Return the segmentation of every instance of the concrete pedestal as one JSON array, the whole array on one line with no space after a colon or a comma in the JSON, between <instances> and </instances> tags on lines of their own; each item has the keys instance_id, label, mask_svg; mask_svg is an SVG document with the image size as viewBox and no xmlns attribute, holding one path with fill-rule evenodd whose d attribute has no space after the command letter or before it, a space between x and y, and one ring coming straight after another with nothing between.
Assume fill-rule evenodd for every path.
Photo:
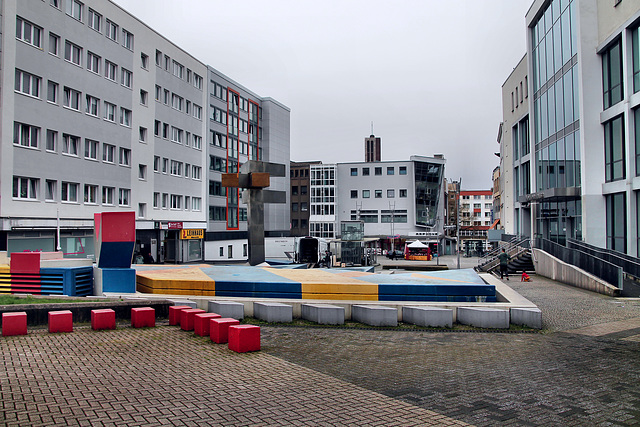
<instances>
[{"instance_id":1,"label":"concrete pedestal","mask_svg":"<svg viewBox=\"0 0 640 427\"><path fill-rule=\"evenodd\" d=\"M302 318L316 323L323 324L339 325L344 324L345 315L345 311L344 307L325 304L303 304L301 307L301 316Z\"/></svg>"},{"instance_id":2,"label":"concrete pedestal","mask_svg":"<svg viewBox=\"0 0 640 427\"><path fill-rule=\"evenodd\" d=\"M403 322L409 323L421 326L434 327L446 327L451 328L453 321L453 310L449 309L434 307L415 307L405 306L403 309Z\"/></svg>"},{"instance_id":3,"label":"concrete pedestal","mask_svg":"<svg viewBox=\"0 0 640 427\"><path fill-rule=\"evenodd\" d=\"M280 303L256 302L253 305L254 317L269 322L281 322L283 323L292 322L293 318L293 311L292 306Z\"/></svg>"},{"instance_id":4,"label":"concrete pedestal","mask_svg":"<svg viewBox=\"0 0 640 427\"><path fill-rule=\"evenodd\" d=\"M397 309L383 306L363 305L352 305L352 319L358 322L373 326L397 326Z\"/></svg>"},{"instance_id":5,"label":"concrete pedestal","mask_svg":"<svg viewBox=\"0 0 640 427\"><path fill-rule=\"evenodd\" d=\"M236 302L226 301L208 301L208 312L212 313L216 313L225 318L231 318L240 320L244 318L244 304Z\"/></svg>"}]
</instances>

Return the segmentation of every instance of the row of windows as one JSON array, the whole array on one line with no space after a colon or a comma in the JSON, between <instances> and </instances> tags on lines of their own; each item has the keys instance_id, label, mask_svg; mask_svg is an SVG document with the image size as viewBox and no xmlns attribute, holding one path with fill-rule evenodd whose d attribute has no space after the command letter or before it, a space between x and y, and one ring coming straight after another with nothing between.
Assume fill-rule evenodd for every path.
<instances>
[{"instance_id":1,"label":"row of windows","mask_svg":"<svg viewBox=\"0 0 640 427\"><path fill-rule=\"evenodd\" d=\"M202 208L202 199L199 197L165 193L154 192L153 197L153 209L160 209L183 210L190 210L196 212L200 212Z\"/></svg>"},{"instance_id":2,"label":"row of windows","mask_svg":"<svg viewBox=\"0 0 640 427\"><path fill-rule=\"evenodd\" d=\"M494 196L490 195L473 195L473 199L476 200L486 199L487 200L492 200ZM469 195L461 195L461 199L464 200L468 200L472 197Z\"/></svg>"},{"instance_id":3,"label":"row of windows","mask_svg":"<svg viewBox=\"0 0 640 427\"><path fill-rule=\"evenodd\" d=\"M398 171L399 175L407 175L407 166L399 166ZM382 176L383 167L374 167L374 176ZM363 167L361 171L362 176L370 176L370 167ZM386 167L386 175L395 175L395 167ZM358 176L358 168L352 167L354 168L350 168L350 176Z\"/></svg>"},{"instance_id":4,"label":"row of windows","mask_svg":"<svg viewBox=\"0 0 640 427\"><path fill-rule=\"evenodd\" d=\"M186 100L181 96L166 89L163 90L160 85L155 85L155 100L158 102L163 102L165 105L170 106L174 109L192 116L197 119L202 120L202 107L188 100Z\"/></svg>"},{"instance_id":5,"label":"row of windows","mask_svg":"<svg viewBox=\"0 0 640 427\"><path fill-rule=\"evenodd\" d=\"M295 195L294 196L299 194L302 195L307 195L308 193L308 187L306 186L292 186L291 189L291 195Z\"/></svg>"},{"instance_id":6,"label":"row of windows","mask_svg":"<svg viewBox=\"0 0 640 427\"><path fill-rule=\"evenodd\" d=\"M157 67L164 68L165 71L170 72L175 76L182 80L186 80L187 83L191 84L198 89L202 91L203 82L203 78L199 75L188 68L185 68L183 65L176 61L171 59L168 55L164 54L159 50L156 50L155 55L155 62Z\"/></svg>"},{"instance_id":7,"label":"row of windows","mask_svg":"<svg viewBox=\"0 0 640 427\"><path fill-rule=\"evenodd\" d=\"M229 159L219 157L210 155L210 163L209 170L226 173L238 173L240 165L237 161Z\"/></svg>"},{"instance_id":8,"label":"row of windows","mask_svg":"<svg viewBox=\"0 0 640 427\"><path fill-rule=\"evenodd\" d=\"M190 146L198 150L202 150L202 137L200 136L163 122L155 119L154 126L154 136L159 138L170 139L172 143L182 144L188 147Z\"/></svg>"},{"instance_id":9,"label":"row of windows","mask_svg":"<svg viewBox=\"0 0 640 427\"><path fill-rule=\"evenodd\" d=\"M528 98L528 76L525 76L524 83L521 81L518 86L516 86L514 90L511 94L511 104L512 108L511 110L513 113L515 108L516 110L520 104L523 104L524 100Z\"/></svg>"},{"instance_id":10,"label":"row of windows","mask_svg":"<svg viewBox=\"0 0 640 427\"><path fill-rule=\"evenodd\" d=\"M118 198L116 202L116 187L102 186L102 191L100 191L100 186L92 184L82 184L74 182L61 181L46 179L44 181L44 200L48 202L54 202L58 201L70 203L81 203L93 205L100 204L110 206L130 206L131 190L124 188L118 188L117 194ZM30 200L34 201L41 200L41 178L13 176L13 198L20 200ZM83 193L79 192L83 188Z\"/></svg>"},{"instance_id":11,"label":"row of windows","mask_svg":"<svg viewBox=\"0 0 640 427\"><path fill-rule=\"evenodd\" d=\"M258 113L261 120L262 118L262 108L257 106L255 103L239 95L230 89L211 80L212 91L211 96L219 99L228 103L229 111L237 114L240 111L250 113L249 117L251 121L257 123L258 121Z\"/></svg>"},{"instance_id":12,"label":"row of windows","mask_svg":"<svg viewBox=\"0 0 640 427\"><path fill-rule=\"evenodd\" d=\"M300 219L300 221L297 219L293 218L292 220L291 218L291 228L294 229L300 228L305 229L308 227L308 220L306 219ZM300 224L300 227L297 225Z\"/></svg>"},{"instance_id":13,"label":"row of windows","mask_svg":"<svg viewBox=\"0 0 640 427\"><path fill-rule=\"evenodd\" d=\"M168 174L179 177L189 178L200 181L202 178L202 167L167 158L162 158L159 156L154 156L154 172L157 173Z\"/></svg>"},{"instance_id":14,"label":"row of windows","mask_svg":"<svg viewBox=\"0 0 640 427\"><path fill-rule=\"evenodd\" d=\"M359 210L361 211L351 210L350 216L351 220L359 220L365 223L408 223L407 210L397 210L393 211L387 210L381 210L378 216L378 210Z\"/></svg>"},{"instance_id":15,"label":"row of windows","mask_svg":"<svg viewBox=\"0 0 640 427\"><path fill-rule=\"evenodd\" d=\"M470 208L470 204L466 203L462 203L460 207L462 209L468 209ZM480 209L482 208L482 204L480 203L474 203L473 205L473 209ZM485 209L491 209L493 208L493 204L491 203L485 203L484 206Z\"/></svg>"},{"instance_id":16,"label":"row of windows","mask_svg":"<svg viewBox=\"0 0 640 427\"><path fill-rule=\"evenodd\" d=\"M361 198L371 198L371 190L361 190ZM406 198L408 194L408 189L400 189L398 192L400 198ZM387 189L387 198L395 198L395 189ZM350 199L358 199L358 190L350 190ZM383 190L374 190L374 198L382 198Z\"/></svg>"},{"instance_id":17,"label":"row of windows","mask_svg":"<svg viewBox=\"0 0 640 427\"><path fill-rule=\"evenodd\" d=\"M209 206L209 220L214 221L227 221L227 211L226 207L222 206ZM239 221L247 221L247 208L238 208L238 217ZM235 211L231 210L230 212L235 215Z\"/></svg>"}]
</instances>

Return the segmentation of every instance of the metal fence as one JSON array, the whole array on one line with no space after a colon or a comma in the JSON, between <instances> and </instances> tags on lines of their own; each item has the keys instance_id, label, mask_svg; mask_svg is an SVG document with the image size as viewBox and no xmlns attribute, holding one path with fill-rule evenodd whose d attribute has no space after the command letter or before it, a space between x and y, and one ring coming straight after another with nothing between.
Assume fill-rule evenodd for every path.
<instances>
[{"instance_id":1,"label":"metal fence","mask_svg":"<svg viewBox=\"0 0 640 427\"><path fill-rule=\"evenodd\" d=\"M612 285L622 289L624 274L623 268L610 262L595 256L582 250L578 246L570 248L546 239L538 238L537 237L535 247L540 249L567 263L586 271Z\"/></svg>"},{"instance_id":2,"label":"metal fence","mask_svg":"<svg viewBox=\"0 0 640 427\"><path fill-rule=\"evenodd\" d=\"M567 239L567 247L576 249L620 267L627 273L636 277L640 277L640 259L608 249L601 248L573 239Z\"/></svg>"}]
</instances>

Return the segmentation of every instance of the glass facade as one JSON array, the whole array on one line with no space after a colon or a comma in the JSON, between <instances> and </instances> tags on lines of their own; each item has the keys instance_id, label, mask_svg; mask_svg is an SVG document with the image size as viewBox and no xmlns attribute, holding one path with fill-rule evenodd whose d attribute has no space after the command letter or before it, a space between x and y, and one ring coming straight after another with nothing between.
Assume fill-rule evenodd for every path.
<instances>
[{"instance_id":1,"label":"glass facade","mask_svg":"<svg viewBox=\"0 0 640 427\"><path fill-rule=\"evenodd\" d=\"M443 170L443 165L416 161L414 161L416 200L415 198L416 216L416 225L420 225L432 227L435 226L440 194L440 185L442 180Z\"/></svg>"},{"instance_id":2,"label":"glass facade","mask_svg":"<svg viewBox=\"0 0 640 427\"><path fill-rule=\"evenodd\" d=\"M634 93L640 91L640 27L636 27L632 32L632 50L633 72L633 89Z\"/></svg>"},{"instance_id":3,"label":"glass facade","mask_svg":"<svg viewBox=\"0 0 640 427\"><path fill-rule=\"evenodd\" d=\"M602 54L603 95L603 100L604 110L621 101L623 97L623 82L622 49L622 41L619 39L606 50Z\"/></svg>"},{"instance_id":4,"label":"glass facade","mask_svg":"<svg viewBox=\"0 0 640 427\"><path fill-rule=\"evenodd\" d=\"M617 193L615 194L606 195L606 236L607 248L621 252L626 253L626 193Z\"/></svg>"},{"instance_id":5,"label":"glass facade","mask_svg":"<svg viewBox=\"0 0 640 427\"><path fill-rule=\"evenodd\" d=\"M310 165L310 208L309 231L310 236L326 238L335 238L337 229L335 225L336 205L336 165Z\"/></svg>"},{"instance_id":6,"label":"glass facade","mask_svg":"<svg viewBox=\"0 0 640 427\"><path fill-rule=\"evenodd\" d=\"M622 179L626 177L625 168L625 152L624 129L624 121L622 115L604 123L605 161L605 179L607 182Z\"/></svg>"}]
</instances>

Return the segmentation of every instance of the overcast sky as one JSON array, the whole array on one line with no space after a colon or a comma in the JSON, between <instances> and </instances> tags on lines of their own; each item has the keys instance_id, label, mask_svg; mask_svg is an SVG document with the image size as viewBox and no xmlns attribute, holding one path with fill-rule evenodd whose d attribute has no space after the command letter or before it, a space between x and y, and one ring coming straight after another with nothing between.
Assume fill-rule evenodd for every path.
<instances>
[{"instance_id":1,"label":"overcast sky","mask_svg":"<svg viewBox=\"0 0 640 427\"><path fill-rule=\"evenodd\" d=\"M260 96L274 98L291 109L291 161L321 160L326 163L364 161L364 138L372 133L382 138L382 160L407 160L412 155L445 154L447 178L463 178L463 189L490 189L492 169L499 164L497 133L502 116L501 86L526 51L525 15L532 0L248 0L114 0L118 4L201 61L217 69Z\"/></svg>"}]
</instances>

